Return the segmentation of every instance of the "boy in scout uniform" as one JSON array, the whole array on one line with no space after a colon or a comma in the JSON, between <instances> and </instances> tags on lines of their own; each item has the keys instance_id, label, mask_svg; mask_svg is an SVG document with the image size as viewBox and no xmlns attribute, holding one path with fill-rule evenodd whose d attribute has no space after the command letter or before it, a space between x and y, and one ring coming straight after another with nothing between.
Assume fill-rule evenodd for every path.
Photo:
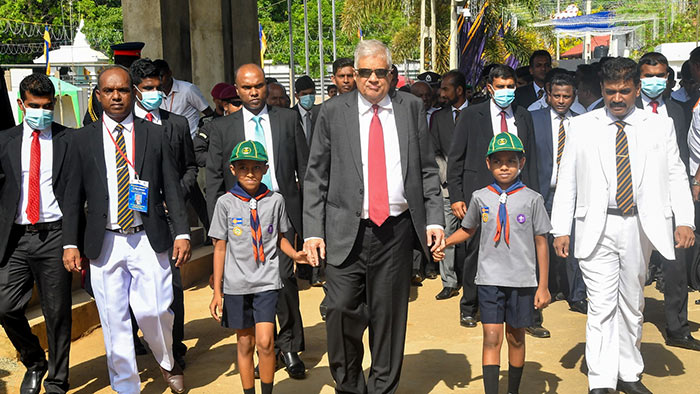
<instances>
[{"instance_id":1,"label":"boy in scout uniform","mask_svg":"<svg viewBox=\"0 0 700 394\"><path fill-rule=\"evenodd\" d=\"M305 252L297 252L283 235L291 227L286 213L284 199L281 194L269 190L262 182L263 175L268 171L266 151L260 142L244 141L236 145L230 157L230 169L238 181L233 188L217 200L209 233L214 242L214 295L210 307L211 315L225 327L235 329L237 334L237 364L245 394L255 394L253 354L257 348L259 359L259 369L263 394L272 393L273 381L276 362L274 347L275 320L278 291L282 286L279 270L279 249L296 262L305 263Z\"/></svg>"},{"instance_id":2,"label":"boy in scout uniform","mask_svg":"<svg viewBox=\"0 0 700 394\"><path fill-rule=\"evenodd\" d=\"M518 394L525 358L525 328L531 326L533 306L540 309L549 305L548 276L549 260L546 236L551 227L542 196L524 185L518 177L525 163L523 144L515 134L501 133L492 138L488 149L486 163L495 180L492 184L473 193L469 207L459 229L447 239L445 245L433 254L436 261L444 258L443 248L464 242L473 235L478 225L482 226L480 239L477 274L475 280L478 290L479 306L483 328L483 370L485 394L498 394L501 345L503 341L503 323L506 323L505 330L509 351L509 364L508 393ZM539 266L539 281L536 275L536 261Z\"/></svg>"}]
</instances>

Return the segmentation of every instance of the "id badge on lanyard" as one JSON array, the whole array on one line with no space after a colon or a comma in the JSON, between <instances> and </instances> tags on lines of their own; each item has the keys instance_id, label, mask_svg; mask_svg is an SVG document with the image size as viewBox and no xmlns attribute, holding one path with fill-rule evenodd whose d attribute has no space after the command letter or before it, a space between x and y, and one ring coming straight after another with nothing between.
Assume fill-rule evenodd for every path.
<instances>
[{"instance_id":1,"label":"id badge on lanyard","mask_svg":"<svg viewBox=\"0 0 700 394\"><path fill-rule=\"evenodd\" d=\"M135 168L126 155L117 144L108 128L107 131L114 144L117 151L122 157L126 161L127 165L131 166L134 171L135 179L131 180L129 184L128 207L130 209L138 212L147 213L148 209L148 193L149 183L148 181L140 180ZM132 126L132 157L134 157L135 139L134 129Z\"/></svg>"}]
</instances>

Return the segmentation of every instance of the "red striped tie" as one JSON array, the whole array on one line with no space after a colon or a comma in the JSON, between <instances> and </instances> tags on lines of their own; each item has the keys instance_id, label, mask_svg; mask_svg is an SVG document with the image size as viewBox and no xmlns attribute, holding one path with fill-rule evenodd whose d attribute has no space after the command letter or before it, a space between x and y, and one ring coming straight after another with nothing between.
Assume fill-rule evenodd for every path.
<instances>
[{"instance_id":1,"label":"red striped tie","mask_svg":"<svg viewBox=\"0 0 700 394\"><path fill-rule=\"evenodd\" d=\"M35 224L39 221L40 207L40 170L41 154L39 138L40 131L34 130L32 134L29 175L28 190L28 202L26 210L27 218L31 224Z\"/></svg>"},{"instance_id":2,"label":"red striped tie","mask_svg":"<svg viewBox=\"0 0 700 394\"><path fill-rule=\"evenodd\" d=\"M389 205L385 151L382 125L378 116L378 111L379 107L376 104L372 106L373 112L373 116L370 125L368 148L368 185L369 219L380 227L390 215Z\"/></svg>"}]
</instances>

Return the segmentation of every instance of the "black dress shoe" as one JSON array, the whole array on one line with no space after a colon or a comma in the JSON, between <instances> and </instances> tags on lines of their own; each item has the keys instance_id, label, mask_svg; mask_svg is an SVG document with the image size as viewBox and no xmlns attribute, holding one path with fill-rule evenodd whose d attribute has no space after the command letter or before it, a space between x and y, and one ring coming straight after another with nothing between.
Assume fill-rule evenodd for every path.
<instances>
[{"instance_id":1,"label":"black dress shoe","mask_svg":"<svg viewBox=\"0 0 700 394\"><path fill-rule=\"evenodd\" d=\"M305 365L296 352L280 352L279 356L290 378L295 379L301 379L305 378Z\"/></svg>"},{"instance_id":2,"label":"black dress shoe","mask_svg":"<svg viewBox=\"0 0 700 394\"><path fill-rule=\"evenodd\" d=\"M437 278L439 274L437 272L433 271L426 273L426 278L429 279L433 280Z\"/></svg>"},{"instance_id":3,"label":"black dress shoe","mask_svg":"<svg viewBox=\"0 0 700 394\"><path fill-rule=\"evenodd\" d=\"M686 349L700 351L700 341L696 339L690 334L684 337L668 337L665 342L667 346L671 346L678 347Z\"/></svg>"},{"instance_id":4,"label":"black dress shoe","mask_svg":"<svg viewBox=\"0 0 700 394\"><path fill-rule=\"evenodd\" d=\"M434 297L438 300L443 300L451 298L455 296L459 295L459 291L455 288L451 287L444 287L441 292Z\"/></svg>"},{"instance_id":5,"label":"black dress shoe","mask_svg":"<svg viewBox=\"0 0 700 394\"><path fill-rule=\"evenodd\" d=\"M319 309L320 314L323 321L326 321L327 311L327 306L323 304L320 304Z\"/></svg>"},{"instance_id":6,"label":"black dress shoe","mask_svg":"<svg viewBox=\"0 0 700 394\"><path fill-rule=\"evenodd\" d=\"M609 389L605 388L595 388L597 389L593 389L589 390L589 394L607 394L609 393Z\"/></svg>"},{"instance_id":7,"label":"black dress shoe","mask_svg":"<svg viewBox=\"0 0 700 394\"><path fill-rule=\"evenodd\" d=\"M477 326L477 320L475 317L468 315L461 315L460 318L460 325L464 327L471 328L472 328Z\"/></svg>"},{"instance_id":8,"label":"black dress shoe","mask_svg":"<svg viewBox=\"0 0 700 394\"><path fill-rule=\"evenodd\" d=\"M422 281L425 279L419 274L415 274L411 279L411 285L419 287L422 286Z\"/></svg>"},{"instance_id":9,"label":"black dress shoe","mask_svg":"<svg viewBox=\"0 0 700 394\"><path fill-rule=\"evenodd\" d=\"M588 305L586 300L580 300L569 305L571 311L577 312L582 314L587 315Z\"/></svg>"},{"instance_id":10,"label":"black dress shoe","mask_svg":"<svg viewBox=\"0 0 700 394\"><path fill-rule=\"evenodd\" d=\"M41 382L43 378L47 371L47 364L45 363L38 366L33 367L27 370L25 374L22 382L20 388L20 394L36 394L40 393L41 389Z\"/></svg>"},{"instance_id":11,"label":"black dress shoe","mask_svg":"<svg viewBox=\"0 0 700 394\"><path fill-rule=\"evenodd\" d=\"M538 338L549 338L551 335L549 331L540 325L538 326L531 326L526 328L526 332L532 336Z\"/></svg>"},{"instance_id":12,"label":"black dress shoe","mask_svg":"<svg viewBox=\"0 0 700 394\"><path fill-rule=\"evenodd\" d=\"M144 355L148 354L148 352L144 345L142 343L138 338L134 338L134 347L135 353L137 356Z\"/></svg>"},{"instance_id":13,"label":"black dress shoe","mask_svg":"<svg viewBox=\"0 0 700 394\"><path fill-rule=\"evenodd\" d=\"M616 389L626 394L652 394L652 392L645 387L641 382L641 380L634 382L626 382L618 380Z\"/></svg>"},{"instance_id":14,"label":"black dress shoe","mask_svg":"<svg viewBox=\"0 0 700 394\"><path fill-rule=\"evenodd\" d=\"M322 287L324 283L324 281L317 279L315 279L311 281L310 285L313 287Z\"/></svg>"}]
</instances>

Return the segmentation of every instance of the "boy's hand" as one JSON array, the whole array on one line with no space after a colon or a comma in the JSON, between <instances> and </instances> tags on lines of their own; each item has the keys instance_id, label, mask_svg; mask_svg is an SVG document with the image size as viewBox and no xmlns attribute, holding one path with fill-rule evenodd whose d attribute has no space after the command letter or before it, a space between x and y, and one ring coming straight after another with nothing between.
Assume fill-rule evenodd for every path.
<instances>
[{"instance_id":1,"label":"boy's hand","mask_svg":"<svg viewBox=\"0 0 700 394\"><path fill-rule=\"evenodd\" d=\"M223 297L219 295L214 294L213 298L210 304L210 312L213 318L219 322L221 322L221 317L223 313L222 306L223 308Z\"/></svg>"},{"instance_id":2,"label":"boy's hand","mask_svg":"<svg viewBox=\"0 0 700 394\"><path fill-rule=\"evenodd\" d=\"M293 259L297 264L307 264L312 266L315 267L319 265L318 262L313 263L309 261L307 254L307 252L302 250L303 251L297 251L294 256Z\"/></svg>"},{"instance_id":3,"label":"boy's hand","mask_svg":"<svg viewBox=\"0 0 700 394\"><path fill-rule=\"evenodd\" d=\"M440 250L433 252L432 256L433 256L434 261L437 262L442 261L445 257L445 253L441 251L443 250Z\"/></svg>"},{"instance_id":4,"label":"boy's hand","mask_svg":"<svg viewBox=\"0 0 700 394\"><path fill-rule=\"evenodd\" d=\"M551 296L547 287L538 287L535 295L534 302L534 308L540 310L546 308L549 304L551 300Z\"/></svg>"},{"instance_id":5,"label":"boy's hand","mask_svg":"<svg viewBox=\"0 0 700 394\"><path fill-rule=\"evenodd\" d=\"M566 235L567 236L561 236L554 238L553 245L555 252L559 257L566 258L569 254L570 236Z\"/></svg>"}]
</instances>

